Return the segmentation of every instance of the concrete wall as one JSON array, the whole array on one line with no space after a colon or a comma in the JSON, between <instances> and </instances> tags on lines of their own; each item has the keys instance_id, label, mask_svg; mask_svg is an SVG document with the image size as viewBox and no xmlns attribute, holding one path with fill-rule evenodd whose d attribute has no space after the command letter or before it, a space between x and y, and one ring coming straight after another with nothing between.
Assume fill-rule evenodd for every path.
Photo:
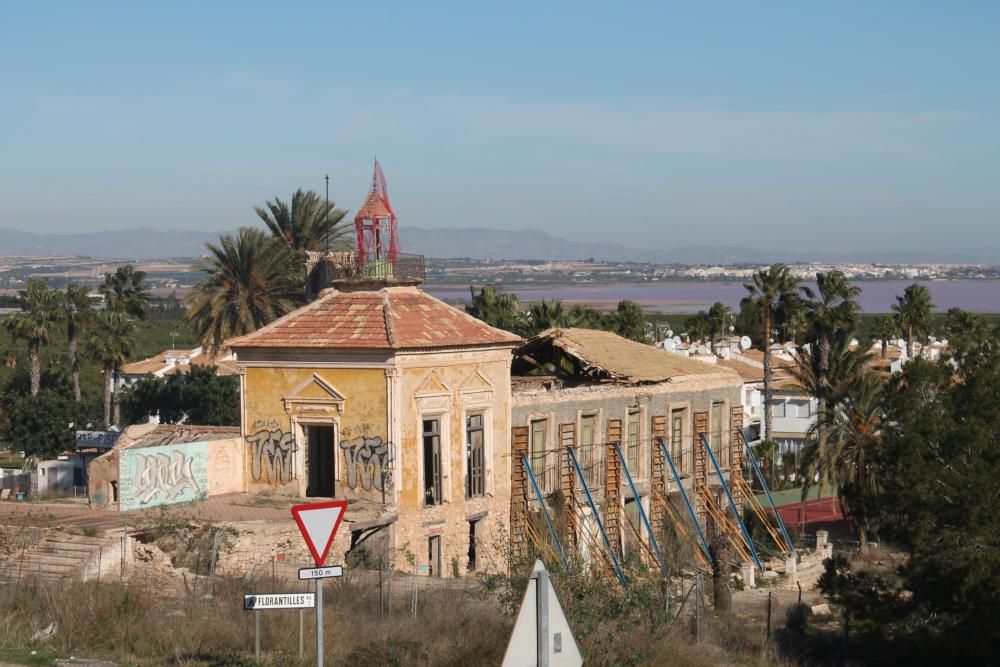
<instances>
[{"instance_id":1,"label":"concrete wall","mask_svg":"<svg viewBox=\"0 0 1000 667\"><path fill-rule=\"evenodd\" d=\"M607 443L607 422L611 419L622 420L623 438L627 438L627 421L630 412L639 410L640 440L639 468L630 471L639 481L648 479L651 466L651 424L653 416L668 416L668 446L672 454L675 450L671 438L670 417L674 410L685 411L681 455L675 462L682 472L690 472L693 466L694 438L694 413L709 411L714 402L723 402L722 452L719 463L724 466L728 465L728 448L730 444L730 407L742 405L742 382L735 374L693 379L688 381L636 386L620 385L595 385L548 390L540 389L518 391L513 395L512 426L530 426L532 421L546 420L546 447L550 452L546 459L546 474L539 480L544 492L555 491L558 425L573 422L579 435L583 415L596 414L594 443ZM595 448L595 462L603 459L603 448Z\"/></svg>"},{"instance_id":2,"label":"concrete wall","mask_svg":"<svg viewBox=\"0 0 1000 667\"><path fill-rule=\"evenodd\" d=\"M47 493L63 493L72 492L74 488L74 472L75 464L71 461L52 460L38 462L38 491L39 495Z\"/></svg>"},{"instance_id":3,"label":"concrete wall","mask_svg":"<svg viewBox=\"0 0 1000 667\"><path fill-rule=\"evenodd\" d=\"M92 506L101 508L114 507L117 503L115 487L117 486L119 477L119 450L115 449L89 462L88 471L88 487L89 499Z\"/></svg>"}]
</instances>

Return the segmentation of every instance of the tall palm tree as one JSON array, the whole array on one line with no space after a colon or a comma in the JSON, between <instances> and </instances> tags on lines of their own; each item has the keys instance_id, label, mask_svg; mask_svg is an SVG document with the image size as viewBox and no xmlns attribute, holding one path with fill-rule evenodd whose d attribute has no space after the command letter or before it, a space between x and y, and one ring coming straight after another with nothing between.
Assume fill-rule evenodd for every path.
<instances>
[{"instance_id":1,"label":"tall palm tree","mask_svg":"<svg viewBox=\"0 0 1000 667\"><path fill-rule=\"evenodd\" d=\"M102 364L105 383L104 408L104 418L105 428L109 428L112 423L120 423L120 402L118 398L118 380L122 366L135 351L135 326L124 312L106 310L101 312L90 335L89 344L94 359Z\"/></svg>"},{"instance_id":2,"label":"tall palm tree","mask_svg":"<svg viewBox=\"0 0 1000 667\"><path fill-rule=\"evenodd\" d=\"M852 284L842 271L832 271L827 273L822 272L816 273L817 291L806 285L801 288L805 297L804 308L809 324L809 338L816 348L815 352L817 389L816 397L818 401L820 415L825 414L829 392L829 375L832 338L840 332L852 332L857 325L859 308L856 299L862 291Z\"/></svg>"},{"instance_id":3,"label":"tall palm tree","mask_svg":"<svg viewBox=\"0 0 1000 667\"><path fill-rule=\"evenodd\" d=\"M931 301L930 293L925 286L914 283L906 288L903 295L896 297L897 303L892 305L896 321L900 329L906 332L907 357L912 360L914 353L914 335L926 335L933 318L932 310L935 306Z\"/></svg>"},{"instance_id":4,"label":"tall palm tree","mask_svg":"<svg viewBox=\"0 0 1000 667\"><path fill-rule=\"evenodd\" d=\"M61 313L66 326L67 338L67 356L71 372L75 402L81 402L81 395L79 377L78 342L81 329L91 323L93 319L94 311L86 289L78 285L70 284L62 294Z\"/></svg>"},{"instance_id":5,"label":"tall palm tree","mask_svg":"<svg viewBox=\"0 0 1000 667\"><path fill-rule=\"evenodd\" d=\"M347 224L342 224L347 212L343 209L336 209L333 202L327 203L325 199L313 191L304 191L300 188L292 195L291 206L277 197L272 201L267 201L265 207L255 207L256 212L275 238L285 244L300 260L304 259L306 251L318 251L330 247L343 244L349 236L351 230Z\"/></svg>"},{"instance_id":6,"label":"tall palm tree","mask_svg":"<svg viewBox=\"0 0 1000 667\"><path fill-rule=\"evenodd\" d=\"M772 328L774 320L774 311L779 308L790 310L794 308L798 302L798 281L787 266L780 263L754 273L751 282L744 285L749 294L747 298L761 309L763 324L763 335L762 339L764 376L764 439L769 439L772 432L773 414L772 397L773 373L770 347L772 340Z\"/></svg>"},{"instance_id":7,"label":"tall palm tree","mask_svg":"<svg viewBox=\"0 0 1000 667\"><path fill-rule=\"evenodd\" d=\"M474 288L470 286L471 302L466 308L467 313L493 326L512 332L520 332L523 328L523 322L524 318L518 298L515 294L499 293L494 286L484 286L477 295Z\"/></svg>"},{"instance_id":8,"label":"tall palm tree","mask_svg":"<svg viewBox=\"0 0 1000 667\"><path fill-rule=\"evenodd\" d=\"M868 510L868 500L880 487L880 476L875 467L877 451L882 439L881 430L883 386L882 380L874 372L866 371L855 377L849 384L843 397L829 408L831 414L822 437L810 441L803 450L802 467L806 473L804 477L807 485L815 474L834 483L840 495L847 500L846 511L857 527L861 552L867 551L869 533L872 529L871 514Z\"/></svg>"},{"instance_id":9,"label":"tall palm tree","mask_svg":"<svg viewBox=\"0 0 1000 667\"><path fill-rule=\"evenodd\" d=\"M35 397L40 390L41 372L40 347L50 342L53 334L60 323L60 293L48 287L44 280L29 280L26 289L21 291L18 298L22 311L7 318L3 323L13 337L27 342L30 379L30 394Z\"/></svg>"},{"instance_id":10,"label":"tall palm tree","mask_svg":"<svg viewBox=\"0 0 1000 667\"><path fill-rule=\"evenodd\" d=\"M874 320L872 328L872 333L875 338L881 341L880 359L886 359L889 341L897 335L898 331L898 327L893 317L886 316L880 316Z\"/></svg>"},{"instance_id":11,"label":"tall palm tree","mask_svg":"<svg viewBox=\"0 0 1000 667\"><path fill-rule=\"evenodd\" d=\"M250 333L298 307L303 299L298 274L290 269L294 257L288 248L275 242L262 230L242 227L235 236L226 234L220 238L219 245L207 244L209 256L202 268L209 275L199 283L187 299L190 308L186 317L193 323L203 345L217 351L227 338Z\"/></svg>"},{"instance_id":12,"label":"tall palm tree","mask_svg":"<svg viewBox=\"0 0 1000 667\"><path fill-rule=\"evenodd\" d=\"M830 407L838 404L846 395L849 387L858 377L868 372L868 368L872 358L871 352L861 347L851 348L852 334L850 330L837 330L831 338L829 354L826 359L825 367L821 365L821 359L817 346L800 347L795 366L791 369L792 374L803 389L819 400L822 396L820 416L832 414ZM817 433L821 432L819 418L814 426Z\"/></svg>"},{"instance_id":13,"label":"tall palm tree","mask_svg":"<svg viewBox=\"0 0 1000 667\"><path fill-rule=\"evenodd\" d=\"M633 300L623 300L618 302L616 309L610 315L611 330L623 337L638 342L647 342L647 322L641 306Z\"/></svg>"},{"instance_id":14,"label":"tall palm tree","mask_svg":"<svg viewBox=\"0 0 1000 667\"><path fill-rule=\"evenodd\" d=\"M105 274L103 283L98 288L105 300L107 310L123 312L132 317L139 319L144 319L148 312L150 295L144 283L146 273L136 269L134 265L119 266L115 273Z\"/></svg>"}]
</instances>

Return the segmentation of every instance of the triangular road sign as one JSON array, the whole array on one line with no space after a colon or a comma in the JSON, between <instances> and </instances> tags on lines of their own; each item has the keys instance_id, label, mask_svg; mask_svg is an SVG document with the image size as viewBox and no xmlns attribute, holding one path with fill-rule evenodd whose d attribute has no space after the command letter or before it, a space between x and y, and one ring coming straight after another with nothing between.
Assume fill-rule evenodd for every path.
<instances>
[{"instance_id":1,"label":"triangular road sign","mask_svg":"<svg viewBox=\"0 0 1000 667\"><path fill-rule=\"evenodd\" d=\"M540 663L553 667L580 667L583 663L582 655L543 562L536 560L501 667L535 667L539 665L539 655L543 656ZM539 642L539 628L543 628L545 633ZM537 596L541 591L542 599Z\"/></svg>"},{"instance_id":2,"label":"triangular road sign","mask_svg":"<svg viewBox=\"0 0 1000 667\"><path fill-rule=\"evenodd\" d=\"M303 536L317 567L322 567L328 554L346 509L346 501L341 500L319 503L296 505L291 508L292 514Z\"/></svg>"}]
</instances>

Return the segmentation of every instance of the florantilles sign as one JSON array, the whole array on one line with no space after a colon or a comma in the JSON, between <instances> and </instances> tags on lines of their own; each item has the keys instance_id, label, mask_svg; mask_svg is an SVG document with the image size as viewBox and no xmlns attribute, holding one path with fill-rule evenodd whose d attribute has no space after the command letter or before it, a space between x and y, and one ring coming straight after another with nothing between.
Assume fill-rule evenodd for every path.
<instances>
[{"instance_id":1,"label":"florantilles sign","mask_svg":"<svg viewBox=\"0 0 1000 667\"><path fill-rule=\"evenodd\" d=\"M294 594L253 594L244 596L244 609L250 611L280 609L311 608L315 607L315 595L311 593L298 593Z\"/></svg>"},{"instance_id":2,"label":"florantilles sign","mask_svg":"<svg viewBox=\"0 0 1000 667\"><path fill-rule=\"evenodd\" d=\"M346 509L346 501L341 500L328 502L297 505L291 508L292 514L306 542L317 568L323 567Z\"/></svg>"}]
</instances>

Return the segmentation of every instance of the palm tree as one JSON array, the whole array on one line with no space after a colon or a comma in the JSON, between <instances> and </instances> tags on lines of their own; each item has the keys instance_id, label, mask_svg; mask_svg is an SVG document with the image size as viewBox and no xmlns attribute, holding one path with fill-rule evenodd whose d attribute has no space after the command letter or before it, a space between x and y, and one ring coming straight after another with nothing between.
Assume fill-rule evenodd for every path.
<instances>
[{"instance_id":1,"label":"palm tree","mask_svg":"<svg viewBox=\"0 0 1000 667\"><path fill-rule=\"evenodd\" d=\"M896 322L892 317L886 316L880 316L874 320L872 328L872 333L875 338L881 341L881 347L880 358L884 360L886 358L889 341L897 335L898 329Z\"/></svg>"},{"instance_id":2,"label":"palm tree","mask_svg":"<svg viewBox=\"0 0 1000 667\"><path fill-rule=\"evenodd\" d=\"M136 270L134 265L120 266L113 274L105 274L103 284L98 288L105 301L107 310L125 313L132 317L143 320L147 315L150 296L144 283L146 275L143 271Z\"/></svg>"},{"instance_id":3,"label":"palm tree","mask_svg":"<svg viewBox=\"0 0 1000 667\"><path fill-rule=\"evenodd\" d=\"M306 251L318 251L345 241L350 233L349 226L342 223L348 211L335 208L333 202L328 203L315 192L299 189L292 195L291 206L277 197L272 201L267 201L264 208L255 206L255 211L276 239L284 243L300 260L304 259Z\"/></svg>"},{"instance_id":4,"label":"palm tree","mask_svg":"<svg viewBox=\"0 0 1000 667\"><path fill-rule=\"evenodd\" d=\"M913 344L915 335L925 335L933 318L932 310L935 306L931 301L931 296L926 287L918 284L912 284L905 289L903 296L896 296L897 303L892 305L897 325L902 330L906 332L907 357L912 360L914 353Z\"/></svg>"},{"instance_id":5,"label":"palm tree","mask_svg":"<svg viewBox=\"0 0 1000 667\"><path fill-rule=\"evenodd\" d=\"M639 304L630 300L623 300L618 302L616 310L610 316L613 331L624 338L639 342L647 342L647 330L645 314Z\"/></svg>"},{"instance_id":6,"label":"palm tree","mask_svg":"<svg viewBox=\"0 0 1000 667\"><path fill-rule=\"evenodd\" d=\"M97 319L97 323L90 336L90 347L94 359L102 364L105 380L104 411L105 428L109 428L112 423L120 423L120 406L118 398L118 379L122 366L133 353L135 345L135 327L124 312L106 310L101 312ZM114 413L112 418L112 404Z\"/></svg>"},{"instance_id":7,"label":"palm tree","mask_svg":"<svg viewBox=\"0 0 1000 667\"><path fill-rule=\"evenodd\" d=\"M772 432L773 411L772 406L772 395L773 373L770 347L772 340L773 317L775 309L792 310L798 302L798 281L787 266L779 263L766 269L755 272L750 283L744 285L749 294L747 299L761 308L763 327L762 343L763 347L764 393L764 440L769 439Z\"/></svg>"},{"instance_id":8,"label":"palm tree","mask_svg":"<svg viewBox=\"0 0 1000 667\"><path fill-rule=\"evenodd\" d=\"M82 328L88 325L92 321L94 312L91 302L87 295L87 290L78 285L70 284L62 294L61 312L65 322L67 334L67 356L71 372L75 402L81 402L81 395L79 377L79 363L77 353L79 335Z\"/></svg>"},{"instance_id":9,"label":"palm tree","mask_svg":"<svg viewBox=\"0 0 1000 667\"><path fill-rule=\"evenodd\" d=\"M41 372L40 347L49 343L54 332L59 324L60 293L55 290L50 289L43 280L29 280L26 289L21 291L18 298L22 311L7 318L4 324L13 337L27 342L30 378L30 396L36 396L40 390Z\"/></svg>"},{"instance_id":10,"label":"palm tree","mask_svg":"<svg viewBox=\"0 0 1000 667\"><path fill-rule=\"evenodd\" d=\"M242 227L235 236L226 234L220 238L219 245L206 244L210 255L201 268L209 275L198 284L186 300L190 307L187 317L193 323L203 345L217 351L227 338L247 334L269 323L299 306L303 298L297 273L289 269L293 259L291 252L284 246L277 244L262 230Z\"/></svg>"},{"instance_id":11,"label":"palm tree","mask_svg":"<svg viewBox=\"0 0 1000 667\"><path fill-rule=\"evenodd\" d=\"M805 471L806 488L802 491L804 496L813 473L834 483L840 495L847 500L846 512L857 526L860 550L867 551L868 536L873 527L867 501L879 489L880 479L874 463L881 440L881 429L883 385L881 378L871 371L864 371L849 382L844 397L829 408L831 413L823 436L809 442L803 450L802 466Z\"/></svg>"},{"instance_id":12,"label":"palm tree","mask_svg":"<svg viewBox=\"0 0 1000 667\"><path fill-rule=\"evenodd\" d=\"M829 375L832 338L841 332L852 332L857 323L859 307L855 300L862 290L852 284L842 271L832 271L828 273L819 272L816 276L817 292L805 285L801 289L806 298L804 309L808 319L810 331L810 340L815 346L816 397L819 405L819 413L825 415L829 393Z\"/></svg>"},{"instance_id":13,"label":"palm tree","mask_svg":"<svg viewBox=\"0 0 1000 667\"><path fill-rule=\"evenodd\" d=\"M515 294L500 294L494 286L484 286L477 295L470 285L471 304L466 307L466 312L492 326L513 332L520 332L523 328L523 315L518 298Z\"/></svg>"},{"instance_id":14,"label":"palm tree","mask_svg":"<svg viewBox=\"0 0 1000 667\"><path fill-rule=\"evenodd\" d=\"M851 348L852 332L843 329L835 332L830 341L830 348L824 368L821 364L821 357L816 346L802 347L799 351L795 366L790 370L800 386L807 392L818 399L822 398L820 417L831 413L830 407L839 403L846 395L849 387L859 376L866 373L872 358L871 352L860 347ZM822 431L818 419L814 428L818 434Z\"/></svg>"},{"instance_id":15,"label":"palm tree","mask_svg":"<svg viewBox=\"0 0 1000 667\"><path fill-rule=\"evenodd\" d=\"M527 326L529 335L535 335L543 331L553 328L569 326L568 315L560 300L547 301L543 299L540 303L532 304L529 309Z\"/></svg>"}]
</instances>

